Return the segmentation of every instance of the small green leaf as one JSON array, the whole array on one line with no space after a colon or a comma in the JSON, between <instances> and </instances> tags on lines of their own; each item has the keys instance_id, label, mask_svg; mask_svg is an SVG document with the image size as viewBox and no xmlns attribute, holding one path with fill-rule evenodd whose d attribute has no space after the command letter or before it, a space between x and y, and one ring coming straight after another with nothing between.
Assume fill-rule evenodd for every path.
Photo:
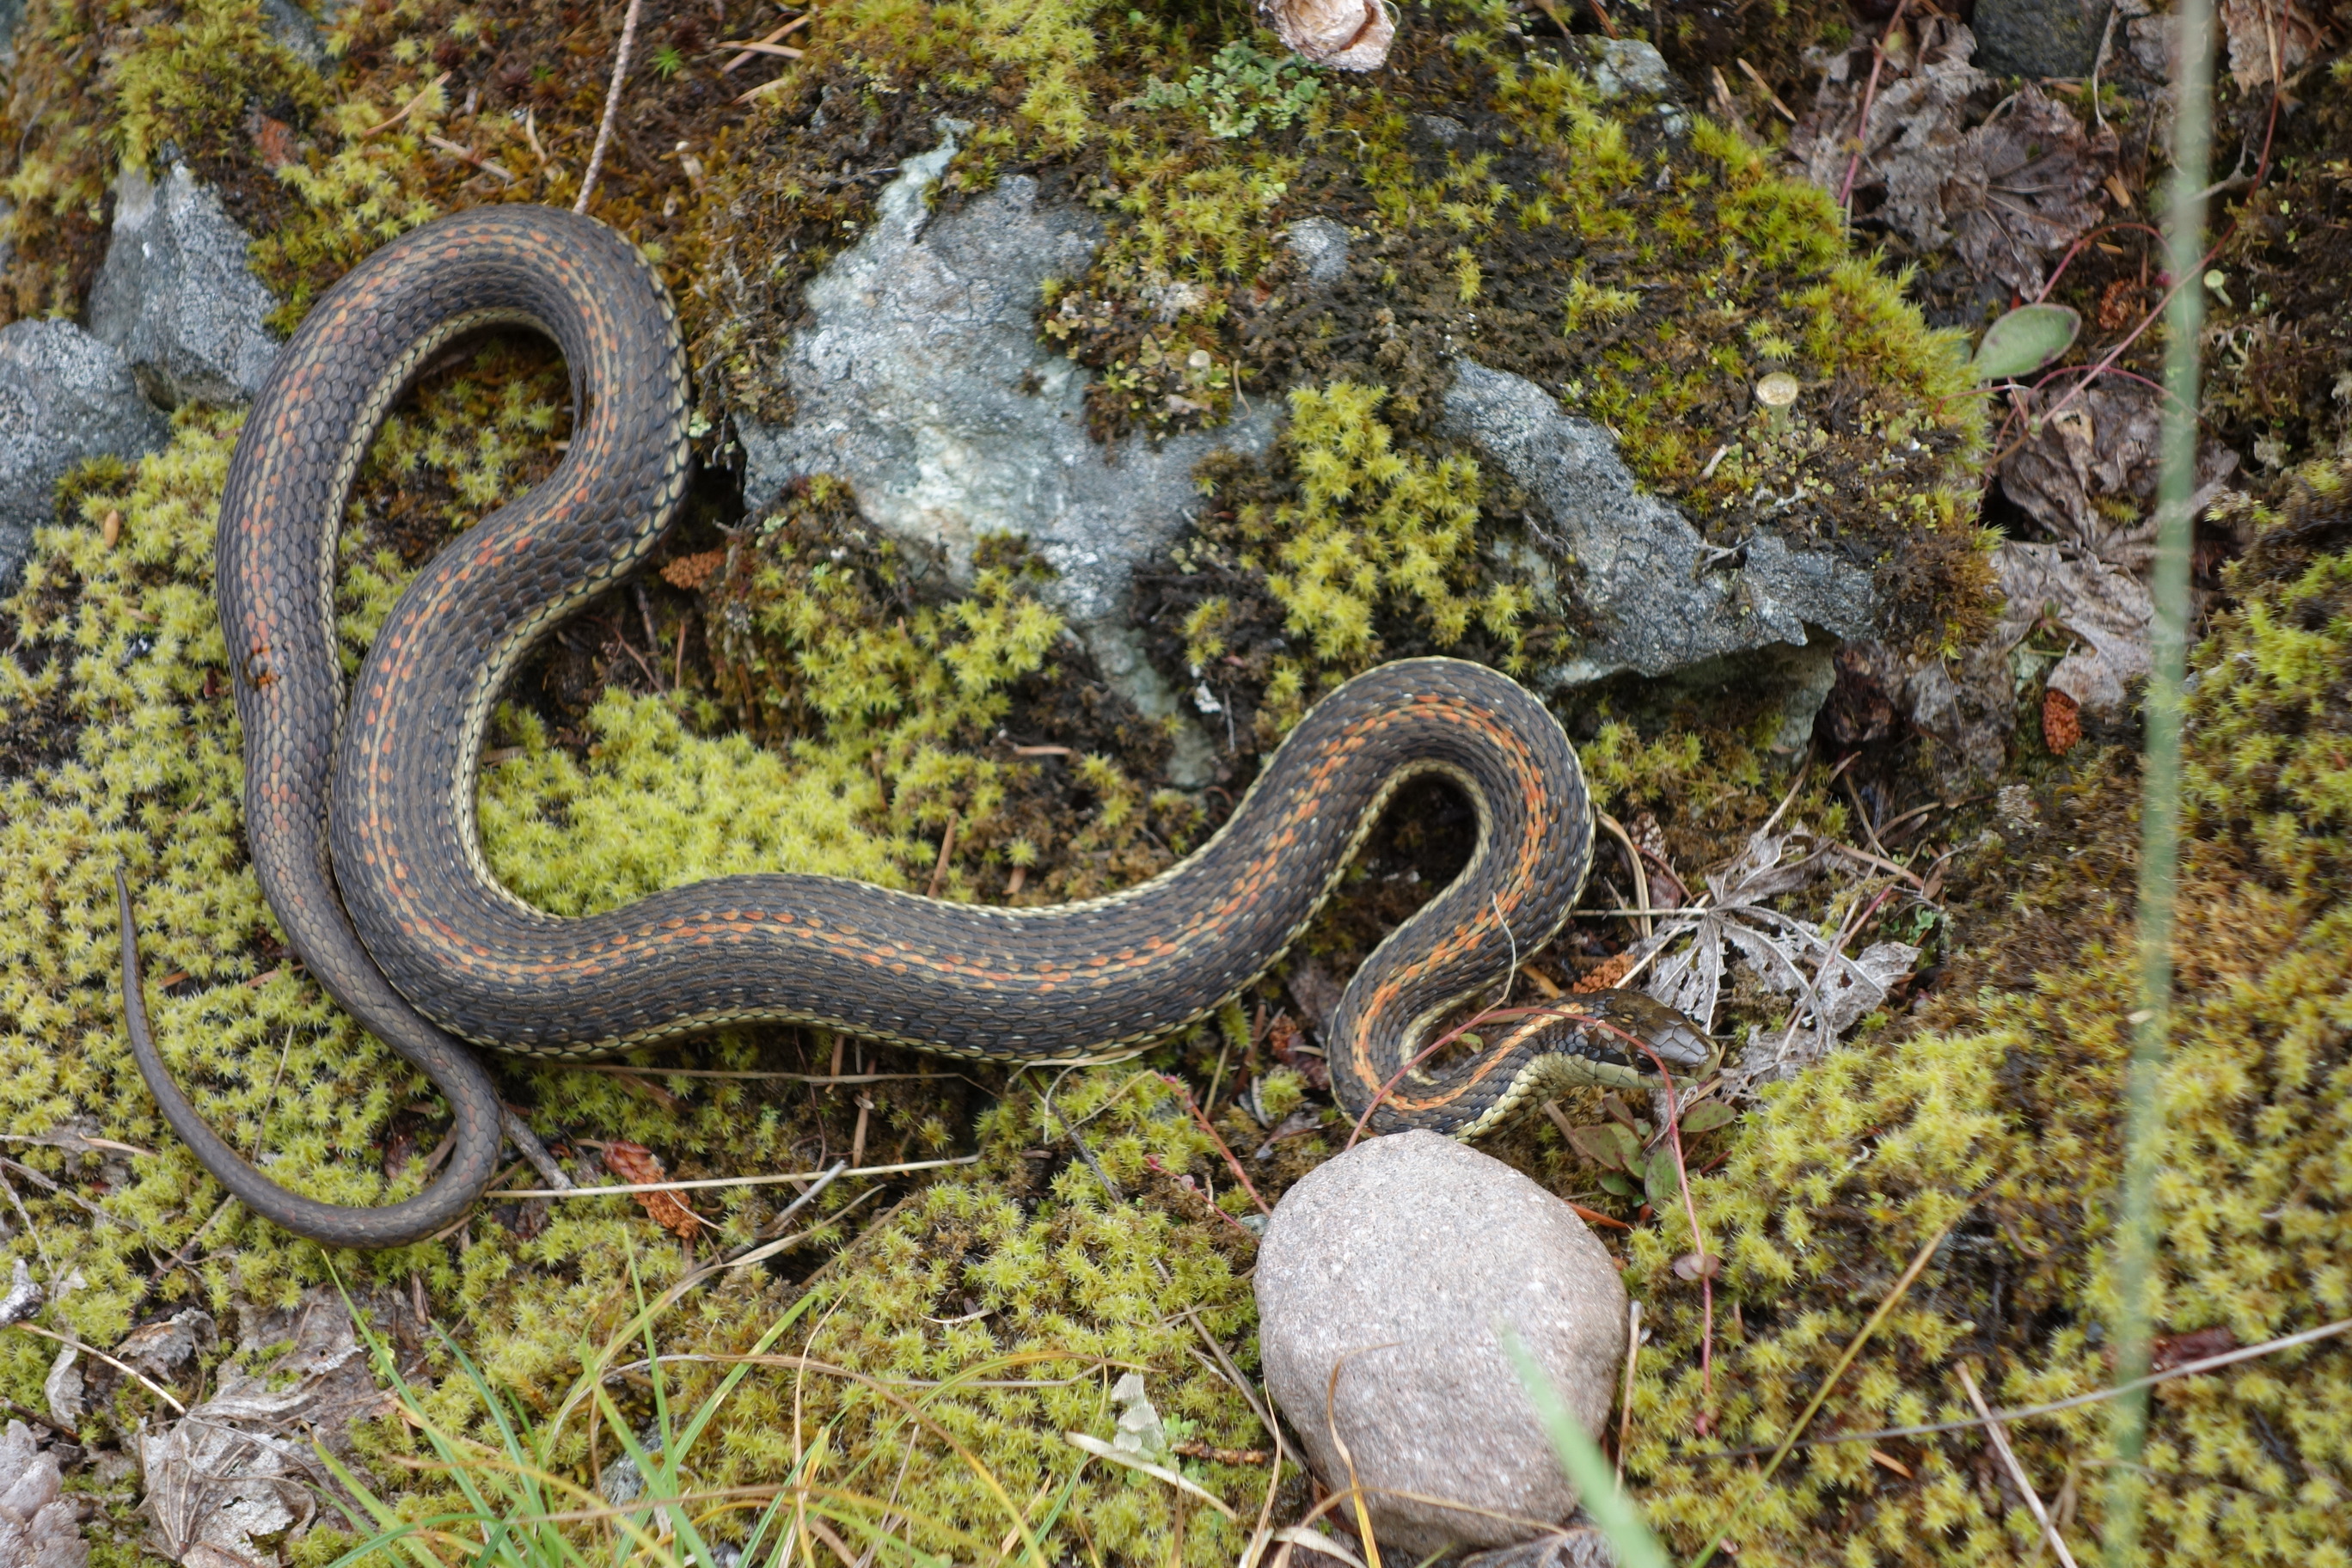
<instances>
[{"instance_id":1,"label":"small green leaf","mask_svg":"<svg viewBox=\"0 0 2352 1568\"><path fill-rule=\"evenodd\" d=\"M2058 359L2074 342L2080 331L2080 314L2067 306L2043 303L2022 306L2010 311L1989 326L1969 367L1980 384L2027 374Z\"/></svg>"},{"instance_id":2,"label":"small green leaf","mask_svg":"<svg viewBox=\"0 0 2352 1568\"><path fill-rule=\"evenodd\" d=\"M1612 1123L1573 1128L1570 1133L1570 1142L1586 1159L1611 1171L1630 1172L1634 1169L1640 1152L1639 1144L1632 1133L1622 1127Z\"/></svg>"},{"instance_id":3,"label":"small green leaf","mask_svg":"<svg viewBox=\"0 0 2352 1568\"><path fill-rule=\"evenodd\" d=\"M1621 1197L1632 1199L1640 1195L1637 1188L1625 1175L1609 1172L1599 1178L1599 1184L1602 1189Z\"/></svg>"},{"instance_id":4,"label":"small green leaf","mask_svg":"<svg viewBox=\"0 0 2352 1568\"><path fill-rule=\"evenodd\" d=\"M1651 1152L1643 1171L1647 1199L1654 1208L1664 1210L1679 1201L1679 1183L1672 1144L1663 1143Z\"/></svg>"},{"instance_id":5,"label":"small green leaf","mask_svg":"<svg viewBox=\"0 0 2352 1568\"><path fill-rule=\"evenodd\" d=\"M1737 1120L1738 1114L1732 1108L1719 1100L1706 1100L1695 1106L1681 1118L1680 1126L1684 1133L1696 1135L1725 1127Z\"/></svg>"}]
</instances>

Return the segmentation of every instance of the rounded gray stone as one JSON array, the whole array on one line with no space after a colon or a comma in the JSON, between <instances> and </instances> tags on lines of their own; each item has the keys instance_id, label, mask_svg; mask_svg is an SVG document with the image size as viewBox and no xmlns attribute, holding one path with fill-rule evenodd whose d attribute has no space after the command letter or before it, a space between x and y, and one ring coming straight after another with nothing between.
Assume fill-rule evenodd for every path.
<instances>
[{"instance_id":1,"label":"rounded gray stone","mask_svg":"<svg viewBox=\"0 0 2352 1568\"><path fill-rule=\"evenodd\" d=\"M1383 1552L1423 1555L1454 1544L1492 1548L1532 1538L1572 1515L1579 1500L1497 1337L1506 1329L1528 1348L1587 1430L1600 1431L1612 1408L1628 1302L1612 1258L1569 1205L1505 1163L1434 1133L1414 1131L1372 1140L1318 1168L1284 1195L1268 1226L1255 1273L1262 1361L1269 1389L1327 1486L1346 1489L1349 1473L1332 1436L1345 1442Z\"/></svg>"}]
</instances>

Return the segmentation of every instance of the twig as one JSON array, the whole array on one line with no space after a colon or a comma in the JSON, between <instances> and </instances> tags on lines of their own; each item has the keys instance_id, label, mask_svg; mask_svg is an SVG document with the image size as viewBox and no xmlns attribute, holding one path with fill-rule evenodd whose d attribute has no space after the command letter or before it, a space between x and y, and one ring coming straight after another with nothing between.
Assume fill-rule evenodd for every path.
<instances>
[{"instance_id":1,"label":"twig","mask_svg":"<svg viewBox=\"0 0 2352 1568\"><path fill-rule=\"evenodd\" d=\"M781 1234L787 1224L836 1179L850 1168L847 1160L840 1160L819 1175L811 1186L761 1228L763 1239Z\"/></svg>"},{"instance_id":2,"label":"twig","mask_svg":"<svg viewBox=\"0 0 2352 1568\"><path fill-rule=\"evenodd\" d=\"M634 46L643 0L629 0L616 52L615 63L598 133L573 211L584 215L593 196L614 132L625 80Z\"/></svg>"},{"instance_id":3,"label":"twig","mask_svg":"<svg viewBox=\"0 0 2352 1568\"><path fill-rule=\"evenodd\" d=\"M248 1163L257 1163L261 1144L266 1134L267 1118L273 1109L279 1086L289 1058L294 1037L294 1028L289 1026L281 1053L261 1110L257 1119L253 1138L247 1157Z\"/></svg>"},{"instance_id":4,"label":"twig","mask_svg":"<svg viewBox=\"0 0 2352 1568\"><path fill-rule=\"evenodd\" d=\"M190 1260L193 1249L237 1200L232 1195L222 1199L212 1213L166 1262L151 1277L150 1289Z\"/></svg>"},{"instance_id":5,"label":"twig","mask_svg":"<svg viewBox=\"0 0 2352 1568\"><path fill-rule=\"evenodd\" d=\"M1654 934L1650 908L1652 900L1641 852L1624 827L1610 814L1595 811L1594 819L1623 846L1631 866L1637 904L1642 907L1638 918L1642 936L1648 938Z\"/></svg>"},{"instance_id":6,"label":"twig","mask_svg":"<svg viewBox=\"0 0 2352 1568\"><path fill-rule=\"evenodd\" d=\"M497 177L509 184L513 184L518 177L495 161L476 153L470 148L435 134L428 133L425 139L429 144Z\"/></svg>"},{"instance_id":7,"label":"twig","mask_svg":"<svg viewBox=\"0 0 2352 1568\"><path fill-rule=\"evenodd\" d=\"M1648 1043L1622 1030L1615 1030L1656 1063L1660 1079L1659 1089L1664 1100L1664 1117L1680 1192L1692 1231L1692 1245L1698 1260L1698 1274L1703 1303L1701 1431L1712 1426L1711 1394L1711 1362L1713 1319L1712 1277L1706 1243L1696 1215L1679 1127L1680 1113L1671 1075L1664 1062Z\"/></svg>"},{"instance_id":8,"label":"twig","mask_svg":"<svg viewBox=\"0 0 2352 1568\"><path fill-rule=\"evenodd\" d=\"M2077 1568L2075 1562L2010 1445L2001 1424L1992 1416L1965 1363L1956 1363L1956 1373L1973 1407L1984 1420L1988 1439L2025 1500L2029 1510L2063 1568Z\"/></svg>"},{"instance_id":9,"label":"twig","mask_svg":"<svg viewBox=\"0 0 2352 1568\"><path fill-rule=\"evenodd\" d=\"M576 1189L576 1185L561 1167L542 1142L516 1111L501 1105L502 1129L507 1139L551 1188L568 1192Z\"/></svg>"},{"instance_id":10,"label":"twig","mask_svg":"<svg viewBox=\"0 0 2352 1568\"><path fill-rule=\"evenodd\" d=\"M1776 111L1790 124L1796 123L1797 118L1780 99L1759 71L1745 58L1739 58L1735 61L1738 68L1763 91Z\"/></svg>"},{"instance_id":11,"label":"twig","mask_svg":"<svg viewBox=\"0 0 2352 1568\"><path fill-rule=\"evenodd\" d=\"M1631 1403L1636 1373L1636 1363L1643 1339L1641 1328L1641 1304L1639 1300L1629 1298L1627 1350L1621 1400L1621 1413L1615 1464L1617 1484L1622 1489L1626 1450L1630 1443Z\"/></svg>"},{"instance_id":12,"label":"twig","mask_svg":"<svg viewBox=\"0 0 2352 1568\"><path fill-rule=\"evenodd\" d=\"M445 71L410 99L404 106L386 120L362 132L358 139L364 142L404 121L425 102L429 96L447 82L452 73Z\"/></svg>"},{"instance_id":13,"label":"twig","mask_svg":"<svg viewBox=\"0 0 2352 1568\"><path fill-rule=\"evenodd\" d=\"M936 900L940 897L947 875L960 822L960 812L950 808L940 843L938 858L926 893L926 897Z\"/></svg>"},{"instance_id":14,"label":"twig","mask_svg":"<svg viewBox=\"0 0 2352 1568\"><path fill-rule=\"evenodd\" d=\"M738 54L720 68L720 75L729 74L751 59L755 52L764 53L773 48L782 38L815 19L816 12L811 11L791 20L759 40L740 45L725 44L714 46L715 51L730 47L740 47L744 52ZM802 50L777 50L793 58L801 58Z\"/></svg>"},{"instance_id":15,"label":"twig","mask_svg":"<svg viewBox=\"0 0 2352 1568\"><path fill-rule=\"evenodd\" d=\"M1885 58L1885 40L1901 23L1909 0L1899 0L1886 25L1874 42L1872 68L1861 102L1855 132L1855 147L1839 192L1838 205L1850 223L1852 193L1868 140L1868 121Z\"/></svg>"},{"instance_id":16,"label":"twig","mask_svg":"<svg viewBox=\"0 0 2352 1568\"><path fill-rule=\"evenodd\" d=\"M1918 876L1898 863L1844 844L1832 841L1826 846L1836 852L1864 862L1896 876L1911 885L1916 889L1924 890L1925 883Z\"/></svg>"},{"instance_id":17,"label":"twig","mask_svg":"<svg viewBox=\"0 0 2352 1568\"><path fill-rule=\"evenodd\" d=\"M1718 1531L1690 1566L1700 1568L1713 1559L1748 1503L1767 1485L1857 1356L1927 1267L1958 1219L1957 1215L1922 1246L1900 1277L1841 1356L1764 1468L1757 1473Z\"/></svg>"},{"instance_id":18,"label":"twig","mask_svg":"<svg viewBox=\"0 0 2352 1568\"><path fill-rule=\"evenodd\" d=\"M137 1370L113 1356L73 1338L26 1321L19 1321L9 1326L69 1347L111 1366L131 1377L171 1405L184 1416L188 1414L187 1407L169 1392Z\"/></svg>"},{"instance_id":19,"label":"twig","mask_svg":"<svg viewBox=\"0 0 2352 1568\"><path fill-rule=\"evenodd\" d=\"M1263 1215L1271 1215L1272 1209L1258 1193L1244 1167L1193 1100L1188 1086L1171 1075L1158 1075L1178 1092L1193 1119L1211 1138L1240 1184Z\"/></svg>"},{"instance_id":20,"label":"twig","mask_svg":"<svg viewBox=\"0 0 2352 1568\"><path fill-rule=\"evenodd\" d=\"M2352 1319L2345 1319L2252 1346L2240 1348L2152 1373L2128 1383L2038 1405L1992 1411L1991 1418L2007 1424L2087 1406L2186 1376L2196 1375L2352 1331ZM1971 1430L1986 1424L1980 1419L1964 1420L1853 1433L1837 1433L1801 1440L1798 1447L1813 1447L1928 1436ZM1690 1453L1685 1457L1726 1459L1753 1457L1771 1451L1767 1446Z\"/></svg>"},{"instance_id":21,"label":"twig","mask_svg":"<svg viewBox=\"0 0 2352 1568\"><path fill-rule=\"evenodd\" d=\"M1125 1204L1125 1195L1100 1164L1079 1131L1062 1113L1052 1100L1052 1089L1063 1081L1075 1068L1065 1068L1055 1079L1053 1086L1046 1086L1042 1090L1043 1101L1047 1111L1070 1137L1079 1154L1114 1203Z\"/></svg>"},{"instance_id":22,"label":"twig","mask_svg":"<svg viewBox=\"0 0 2352 1568\"><path fill-rule=\"evenodd\" d=\"M670 1192L781 1184L797 1184L814 1180L820 1173L812 1172L584 1187L510 1190L497 1194L500 1198L586 1198L656 1192ZM845 1169L839 1173L844 1176L871 1176L970 1165L978 1163L981 1157L977 1154L949 1159Z\"/></svg>"}]
</instances>

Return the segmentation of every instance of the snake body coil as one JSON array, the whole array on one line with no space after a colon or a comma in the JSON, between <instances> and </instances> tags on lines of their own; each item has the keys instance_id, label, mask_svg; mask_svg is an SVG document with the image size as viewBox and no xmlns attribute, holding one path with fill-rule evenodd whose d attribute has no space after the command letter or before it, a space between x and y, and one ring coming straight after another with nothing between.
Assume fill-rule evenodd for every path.
<instances>
[{"instance_id":1,"label":"snake body coil","mask_svg":"<svg viewBox=\"0 0 2352 1568\"><path fill-rule=\"evenodd\" d=\"M586 919L557 919L525 906L496 882L480 856L472 802L487 715L506 678L540 634L643 562L671 518L687 479L686 363L667 293L631 246L599 223L542 207L506 205L447 217L385 247L323 298L285 348L239 438L218 525L218 594L244 730L248 832L261 886L310 972L371 1030L428 1074L452 1103L457 1136L448 1169L420 1195L388 1208L341 1208L280 1189L213 1133L168 1077L145 1027L127 890L122 896L126 1001L140 1066L173 1126L247 1206L290 1230L332 1245L397 1246L453 1223L489 1179L499 1146L499 1105L486 1074L457 1039L541 1058L585 1058L723 1022L793 1020L949 1055L1018 1062L1116 1055L1199 1018L1265 972L1312 918L1397 785L1433 772L1454 781L1477 810L1478 847L1462 876L1382 943L1352 979L1328 1031L1334 1094L1378 1131L1423 1126L1467 1137L1550 1081L1641 1082L1648 1062L1616 1043L1630 1030L1679 1068L1705 1059L1705 1038L1636 992L1604 992L1520 1023L1465 1061L1404 1071L1450 1010L1495 986L1567 920L1590 865L1593 818L1573 749L1549 711L1511 679L1450 659L1403 660L1354 679L1318 704L1275 753L1229 822L1204 847L1150 883L1092 902L1024 910L951 904L835 878L764 874L709 879ZM449 544L406 589L376 638L343 713L331 608L335 533L359 463L394 396L452 337L492 322L529 322L554 338L572 371L576 416L570 451L549 479Z\"/></svg>"}]
</instances>

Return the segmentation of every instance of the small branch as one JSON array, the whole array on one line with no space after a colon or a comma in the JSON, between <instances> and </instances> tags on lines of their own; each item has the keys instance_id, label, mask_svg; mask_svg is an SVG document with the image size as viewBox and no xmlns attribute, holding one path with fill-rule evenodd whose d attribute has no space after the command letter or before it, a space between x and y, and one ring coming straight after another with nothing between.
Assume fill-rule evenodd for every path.
<instances>
[{"instance_id":1,"label":"small branch","mask_svg":"<svg viewBox=\"0 0 2352 1568\"><path fill-rule=\"evenodd\" d=\"M1181 1095L1187 1109L1223 1157L1235 1177L1263 1215L1271 1215L1272 1210L1256 1190L1244 1167L1193 1100L1188 1086L1171 1076L1159 1075Z\"/></svg>"},{"instance_id":2,"label":"small branch","mask_svg":"<svg viewBox=\"0 0 2352 1568\"><path fill-rule=\"evenodd\" d=\"M584 1198L659 1192L671 1192L811 1182L823 1173L811 1172L642 1184L501 1191L495 1194L501 1199L541 1198ZM840 1170L840 1176L873 1176L977 1164L979 1154L956 1158Z\"/></svg>"},{"instance_id":3,"label":"small branch","mask_svg":"<svg viewBox=\"0 0 2352 1568\"><path fill-rule=\"evenodd\" d=\"M69 1347L113 1367L134 1379L168 1404L184 1416L188 1414L187 1407L169 1392L140 1372L115 1357L70 1337L29 1322L19 1321L10 1326Z\"/></svg>"},{"instance_id":4,"label":"small branch","mask_svg":"<svg viewBox=\"0 0 2352 1568\"><path fill-rule=\"evenodd\" d=\"M573 212L584 215L593 196L614 132L625 78L635 41L643 0L629 0L616 52L615 63L598 133Z\"/></svg>"},{"instance_id":5,"label":"small branch","mask_svg":"<svg viewBox=\"0 0 2352 1568\"><path fill-rule=\"evenodd\" d=\"M403 122L434 93L448 81L451 72L445 71L415 94L398 110L386 120L362 132L358 140L366 141Z\"/></svg>"},{"instance_id":6,"label":"small branch","mask_svg":"<svg viewBox=\"0 0 2352 1568\"><path fill-rule=\"evenodd\" d=\"M927 889L926 897L935 900L939 898L945 882L960 822L960 814L951 808L943 834L936 864Z\"/></svg>"},{"instance_id":7,"label":"small branch","mask_svg":"<svg viewBox=\"0 0 2352 1568\"><path fill-rule=\"evenodd\" d=\"M733 47L743 50L720 68L720 75L729 74L751 59L754 53L772 53L796 58L803 55L799 49L777 47L779 40L815 19L816 13L812 11L787 22L759 40L714 46L715 51Z\"/></svg>"},{"instance_id":8,"label":"small branch","mask_svg":"<svg viewBox=\"0 0 2352 1568\"><path fill-rule=\"evenodd\" d=\"M1993 1418L1965 1363L1956 1364L1955 1369L1970 1403L1985 1423L1988 1439L2025 1500L2030 1511L2053 1550L2063 1568L2079 1568L2011 1447L2001 1424Z\"/></svg>"},{"instance_id":9,"label":"small branch","mask_svg":"<svg viewBox=\"0 0 2352 1568\"><path fill-rule=\"evenodd\" d=\"M1899 0L1885 26L1874 41L1872 68L1861 102L1855 132L1855 147L1839 193L1838 205L1849 223L1851 218L1851 195L1868 141L1868 121L1885 58L1885 40L1901 23L1909 0Z\"/></svg>"}]
</instances>

